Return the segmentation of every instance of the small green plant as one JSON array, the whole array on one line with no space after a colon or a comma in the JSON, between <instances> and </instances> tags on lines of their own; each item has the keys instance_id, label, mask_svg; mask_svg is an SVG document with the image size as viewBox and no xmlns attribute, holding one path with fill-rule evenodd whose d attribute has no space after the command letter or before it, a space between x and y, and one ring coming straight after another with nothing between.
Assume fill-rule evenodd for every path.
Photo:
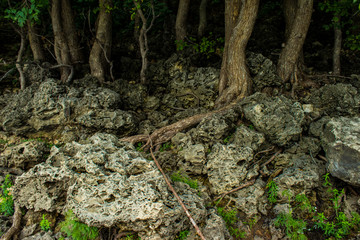
<instances>
[{"instance_id":1,"label":"small green plant","mask_svg":"<svg viewBox=\"0 0 360 240\"><path fill-rule=\"evenodd\" d=\"M63 233L67 234L67 237L71 237L74 240L89 240L94 239L98 236L99 232L97 228L95 227L90 227L83 223L79 222L79 221L75 216L71 209L65 215L65 219L64 221L60 223L61 229Z\"/></svg>"},{"instance_id":2,"label":"small green plant","mask_svg":"<svg viewBox=\"0 0 360 240\"><path fill-rule=\"evenodd\" d=\"M217 210L218 214L223 218L225 222L230 234L235 237L238 238L244 238L246 237L246 233L238 228L237 229L235 225L238 220L237 215L237 210L234 209L226 210L225 207L218 207Z\"/></svg>"},{"instance_id":3,"label":"small green plant","mask_svg":"<svg viewBox=\"0 0 360 240\"><path fill-rule=\"evenodd\" d=\"M8 141L3 139L0 139L0 144L4 144L8 143Z\"/></svg>"},{"instance_id":4,"label":"small green plant","mask_svg":"<svg viewBox=\"0 0 360 240\"><path fill-rule=\"evenodd\" d=\"M46 232L50 230L50 226L51 222L50 222L45 218L46 216L46 214L43 214L42 216L42 220L40 222L40 226L41 230Z\"/></svg>"},{"instance_id":5,"label":"small green plant","mask_svg":"<svg viewBox=\"0 0 360 240\"><path fill-rule=\"evenodd\" d=\"M173 147L171 143L167 142L163 144L162 145L159 150L161 152L167 151L168 150L172 148Z\"/></svg>"},{"instance_id":6,"label":"small green plant","mask_svg":"<svg viewBox=\"0 0 360 240\"><path fill-rule=\"evenodd\" d=\"M176 240L186 240L189 234L189 230L182 230L184 231L180 231L178 235L175 239Z\"/></svg>"},{"instance_id":7,"label":"small green plant","mask_svg":"<svg viewBox=\"0 0 360 240\"><path fill-rule=\"evenodd\" d=\"M277 217L275 221L275 226L278 227L285 227L285 232L287 236L291 239L295 240L296 239L300 240L307 239L307 238L304 233L306 229L307 223L303 220L293 218L292 210L288 213L280 213Z\"/></svg>"},{"instance_id":8,"label":"small green plant","mask_svg":"<svg viewBox=\"0 0 360 240\"><path fill-rule=\"evenodd\" d=\"M182 182L188 184L191 188L196 189L198 189L198 182L195 180L193 180L187 176L186 176L179 171L177 171L171 175L171 180L175 182Z\"/></svg>"},{"instance_id":9,"label":"small green plant","mask_svg":"<svg viewBox=\"0 0 360 240\"><path fill-rule=\"evenodd\" d=\"M233 135L232 133L231 135L228 135L224 140L225 145L226 144L229 143L230 139L234 136Z\"/></svg>"},{"instance_id":10,"label":"small green plant","mask_svg":"<svg viewBox=\"0 0 360 240\"><path fill-rule=\"evenodd\" d=\"M268 188L268 198L269 202L273 204L274 203L276 203L278 194L278 187L276 183L272 179L267 185L266 187Z\"/></svg>"},{"instance_id":11,"label":"small green plant","mask_svg":"<svg viewBox=\"0 0 360 240\"><path fill-rule=\"evenodd\" d=\"M1 186L0 201L0 213L6 216L12 216L14 213L14 203L13 198L11 194L10 190L13 184L12 183L10 179L10 175L6 175L5 178L3 185Z\"/></svg>"},{"instance_id":12,"label":"small green plant","mask_svg":"<svg viewBox=\"0 0 360 240\"><path fill-rule=\"evenodd\" d=\"M142 152L143 152L142 146L143 148L143 144L144 143L140 142L138 144L137 142L136 149L137 151Z\"/></svg>"},{"instance_id":13,"label":"small green plant","mask_svg":"<svg viewBox=\"0 0 360 240\"><path fill-rule=\"evenodd\" d=\"M141 240L141 238L136 236L137 235L127 235L125 239L126 240Z\"/></svg>"}]
</instances>

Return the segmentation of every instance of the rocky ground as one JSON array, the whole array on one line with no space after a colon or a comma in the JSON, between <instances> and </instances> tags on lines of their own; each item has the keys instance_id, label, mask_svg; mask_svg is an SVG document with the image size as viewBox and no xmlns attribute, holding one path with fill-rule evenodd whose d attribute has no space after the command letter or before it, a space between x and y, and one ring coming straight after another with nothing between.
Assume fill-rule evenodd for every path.
<instances>
[{"instance_id":1,"label":"rocky ground","mask_svg":"<svg viewBox=\"0 0 360 240\"><path fill-rule=\"evenodd\" d=\"M9 173L14 183L11 192L15 202L22 208L23 215L19 239L59 239L67 236L59 231L66 212L71 209L79 221L99 229L99 239L161 239L182 239L181 234L187 233L187 239L198 239L187 216L169 189L149 153L141 148L141 142L135 145L122 141L122 137L139 134L150 134L155 130L190 116L211 111L217 96L219 69L193 67L188 59L175 55L168 59L150 65L149 86L140 85L134 81L118 80L113 83L100 84L96 79L89 77L74 80L71 85L63 85L48 72L30 66L26 70L32 84L23 91L15 92L4 89L0 99L0 148L1 184ZM323 76L307 86L299 86L295 89L283 84L275 72L275 64L260 54L248 53L248 63L254 82L255 93L227 110L204 119L194 127L178 133L170 141L159 146L155 155L194 219L207 239L285 239L288 233L304 234L310 239L328 239L315 220L318 213L324 213L329 222L339 219L339 212L344 213L349 220L360 208L360 160L359 76L355 75L348 79L333 80ZM307 228L288 228L278 225L276 219L290 214L293 218L307 220ZM11 227L12 217L2 216L0 220L0 231L4 233ZM47 232L41 230L40 223L44 213L49 218L51 230ZM360 239L356 223L348 235L338 235L346 239ZM299 207L303 203L309 203L313 210L308 212ZM308 197L299 202L298 196ZM338 231L342 226L336 225Z\"/></svg>"}]
</instances>

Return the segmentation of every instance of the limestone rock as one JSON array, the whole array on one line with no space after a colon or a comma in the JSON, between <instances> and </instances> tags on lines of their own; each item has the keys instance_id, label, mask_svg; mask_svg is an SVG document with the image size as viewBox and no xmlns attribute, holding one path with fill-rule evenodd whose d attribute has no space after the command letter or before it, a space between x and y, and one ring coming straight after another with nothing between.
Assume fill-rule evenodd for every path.
<instances>
[{"instance_id":1,"label":"limestone rock","mask_svg":"<svg viewBox=\"0 0 360 240\"><path fill-rule=\"evenodd\" d=\"M12 168L10 167L20 168L24 170L28 170L35 165L44 161L45 161L44 155L48 151L47 147L45 143L34 140L30 141L24 142L18 145L12 146L7 147L0 155L0 167L7 167Z\"/></svg>"},{"instance_id":2,"label":"limestone rock","mask_svg":"<svg viewBox=\"0 0 360 240\"><path fill-rule=\"evenodd\" d=\"M205 173L206 155L205 148L203 145L199 144L194 144L196 145L191 145L185 148L181 151L179 153L184 159L184 161L180 161L178 165L179 168L184 171L188 173L195 174L201 174Z\"/></svg>"},{"instance_id":3,"label":"limestone rock","mask_svg":"<svg viewBox=\"0 0 360 240\"><path fill-rule=\"evenodd\" d=\"M174 234L191 226L185 214L173 195L169 191L162 176L153 162L143 158L130 144L119 142L116 136L98 133L89 139L88 143L69 143L61 148L53 147L50 155L46 162L37 165L28 172L17 178L14 187L13 194L15 199L21 206L38 211L44 210L50 212L55 211L59 213L72 209L75 215L83 222L91 226L102 226L106 227L115 226L137 232L141 239L174 239ZM195 190L183 186L177 189L178 193L188 208L196 222L204 221L206 213L204 203Z\"/></svg>"},{"instance_id":4,"label":"limestone rock","mask_svg":"<svg viewBox=\"0 0 360 240\"><path fill-rule=\"evenodd\" d=\"M360 117L354 117L350 118L344 117L340 117L338 118L334 118L327 123L321 138L328 162L327 168L332 175L356 186L360 186Z\"/></svg>"},{"instance_id":5,"label":"limestone rock","mask_svg":"<svg viewBox=\"0 0 360 240\"><path fill-rule=\"evenodd\" d=\"M324 114L332 117L337 116L344 116L342 115L353 116L359 114L360 100L360 96L356 88L349 84L344 84L340 83L335 85L326 85L319 89L313 92L306 101L307 102L313 104L315 108Z\"/></svg>"},{"instance_id":6,"label":"limestone rock","mask_svg":"<svg viewBox=\"0 0 360 240\"><path fill-rule=\"evenodd\" d=\"M304 113L300 103L292 101L284 97L269 97L264 94L257 93L244 99L243 110L247 119L250 120L255 127L257 131L264 133L269 141L280 146L283 146L293 139L299 136L302 131L301 125L304 119Z\"/></svg>"},{"instance_id":7,"label":"limestone rock","mask_svg":"<svg viewBox=\"0 0 360 240\"><path fill-rule=\"evenodd\" d=\"M243 125L240 125L236 130L233 136L233 141L231 142L235 145L242 147L249 147L253 149L255 152L261 145L261 144L265 142L265 139L264 134L256 132L257 131L252 130L247 127Z\"/></svg>"},{"instance_id":8,"label":"limestone rock","mask_svg":"<svg viewBox=\"0 0 360 240\"><path fill-rule=\"evenodd\" d=\"M241 181L245 179L247 172L247 167L249 163L253 157L253 152L251 148L247 147L239 147L232 144L224 145L217 143L212 147L211 152L208 156L208 161L206 165L207 170L208 174L208 178L211 185L210 191L214 194L221 194L234 188L240 185Z\"/></svg>"}]
</instances>

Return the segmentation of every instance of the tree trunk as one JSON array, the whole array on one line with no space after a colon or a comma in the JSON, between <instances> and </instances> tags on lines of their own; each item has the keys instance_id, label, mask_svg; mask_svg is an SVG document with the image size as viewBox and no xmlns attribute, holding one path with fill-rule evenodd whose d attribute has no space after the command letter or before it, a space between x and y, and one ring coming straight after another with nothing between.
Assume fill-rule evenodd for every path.
<instances>
[{"instance_id":1,"label":"tree trunk","mask_svg":"<svg viewBox=\"0 0 360 240\"><path fill-rule=\"evenodd\" d=\"M71 62L74 63L79 63L83 62L83 57L79 43L79 42L76 30L73 12L70 4L69 0L62 0L61 3L61 14L63 22L63 30L70 50Z\"/></svg>"},{"instance_id":2,"label":"tree trunk","mask_svg":"<svg viewBox=\"0 0 360 240\"><path fill-rule=\"evenodd\" d=\"M341 54L342 36L342 32L340 24L341 24L340 14L337 14L336 16L338 20L338 21L334 23L334 40L333 59L333 74L336 75L340 75L341 71L341 65L340 58Z\"/></svg>"},{"instance_id":3,"label":"tree trunk","mask_svg":"<svg viewBox=\"0 0 360 240\"><path fill-rule=\"evenodd\" d=\"M176 36L176 41L180 42L184 41L185 38L187 34L186 26L186 22L189 9L190 1L191 0L180 0L179 2L178 9L175 26Z\"/></svg>"},{"instance_id":4,"label":"tree trunk","mask_svg":"<svg viewBox=\"0 0 360 240\"><path fill-rule=\"evenodd\" d=\"M225 40L229 41L225 44L226 48L226 52L224 52L223 60L225 60L225 66L222 67L220 78L219 88L220 94L216 102L217 107L227 104L235 100L248 96L251 92L252 81L246 64L246 58L245 51L247 43L251 35L255 22L259 4L259 0L253 0L243 1L241 4L240 12L237 20L236 21L238 11L230 6L232 1L228 0L225 4L227 5L225 9L232 11L231 17L226 15L225 19L231 22L225 22L227 31L230 31L227 25L236 22L236 23L232 30L230 37L225 34ZM229 11L225 12L229 15Z\"/></svg>"},{"instance_id":5,"label":"tree trunk","mask_svg":"<svg viewBox=\"0 0 360 240\"><path fill-rule=\"evenodd\" d=\"M30 46L32 50L34 60L36 61L40 61L41 62L45 60L45 56L37 31L36 27L29 21L27 22L28 30L28 34Z\"/></svg>"},{"instance_id":6,"label":"tree trunk","mask_svg":"<svg viewBox=\"0 0 360 240\"><path fill-rule=\"evenodd\" d=\"M197 34L199 38L200 38L204 35L206 26L207 26L207 14L206 16L207 10L207 4L208 0L201 0L201 1L199 9L199 21L198 32Z\"/></svg>"},{"instance_id":7,"label":"tree trunk","mask_svg":"<svg viewBox=\"0 0 360 240\"><path fill-rule=\"evenodd\" d=\"M107 11L107 6L112 6L112 0L99 0L100 11L98 16L96 30L96 38L90 53L89 61L91 70L91 74L96 77L102 82L104 82L106 78L107 73L109 72L107 69L111 63L110 60L112 40L112 25L111 12Z\"/></svg>"},{"instance_id":8,"label":"tree trunk","mask_svg":"<svg viewBox=\"0 0 360 240\"><path fill-rule=\"evenodd\" d=\"M52 1L51 14L52 25L54 34L54 50L57 62L61 65L71 65L71 59L69 47L67 43L67 41L63 31L62 23L61 10L61 2L59 1ZM69 68L67 67L61 67L60 69L61 79L62 83L67 81L69 77L71 72Z\"/></svg>"},{"instance_id":9,"label":"tree trunk","mask_svg":"<svg viewBox=\"0 0 360 240\"><path fill-rule=\"evenodd\" d=\"M19 49L17 57L16 64L15 64L20 76L19 75L20 85L21 90L24 90L26 87L26 81L25 77L21 63L23 55L25 51L26 38L26 34L24 33L23 28L19 30L19 32L21 39L20 49Z\"/></svg>"},{"instance_id":10,"label":"tree trunk","mask_svg":"<svg viewBox=\"0 0 360 240\"><path fill-rule=\"evenodd\" d=\"M310 23L312 13L313 5L313 0L285 0L284 4L285 8L285 16L288 15L286 24L289 28L285 34L288 35L286 41L285 46L282 50L279 59L277 67L277 72L284 82L287 82L290 78L296 71L297 65ZM294 17L289 15L295 10L294 5L290 5L297 3ZM292 7L292 10L287 9Z\"/></svg>"}]
</instances>

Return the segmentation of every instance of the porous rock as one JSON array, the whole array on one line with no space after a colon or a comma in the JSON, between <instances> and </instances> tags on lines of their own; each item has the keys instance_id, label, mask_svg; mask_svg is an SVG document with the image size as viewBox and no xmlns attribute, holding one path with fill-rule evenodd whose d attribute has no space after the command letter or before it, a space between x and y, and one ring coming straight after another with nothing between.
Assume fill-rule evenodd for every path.
<instances>
[{"instance_id":1,"label":"porous rock","mask_svg":"<svg viewBox=\"0 0 360 240\"><path fill-rule=\"evenodd\" d=\"M321 139L323 147L325 151L328 162L327 168L332 175L356 186L360 186L360 117L354 117L350 118L346 117L332 118L326 125Z\"/></svg>"},{"instance_id":2,"label":"porous rock","mask_svg":"<svg viewBox=\"0 0 360 240\"><path fill-rule=\"evenodd\" d=\"M297 102L292 102L291 100L281 96L279 97L270 97L261 93L257 93L244 99L243 110L246 118L252 122L257 131L264 133L269 141L280 146L283 146L293 139L299 136L302 131L301 125L304 119L304 113L301 107L301 104Z\"/></svg>"},{"instance_id":3,"label":"porous rock","mask_svg":"<svg viewBox=\"0 0 360 240\"><path fill-rule=\"evenodd\" d=\"M234 199L236 207L247 215L248 219L249 218L258 214L259 212L265 215L267 214L266 206L268 201L265 194L265 190L266 183L260 179L257 179L254 184L245 188L241 189L238 191L234 192Z\"/></svg>"},{"instance_id":4,"label":"porous rock","mask_svg":"<svg viewBox=\"0 0 360 240\"><path fill-rule=\"evenodd\" d=\"M10 167L20 168L24 170L27 170L39 163L45 161L44 154L48 151L45 143L34 140L28 141L14 146L10 146L5 149L0 155L0 167L7 167L12 168Z\"/></svg>"},{"instance_id":5,"label":"porous rock","mask_svg":"<svg viewBox=\"0 0 360 240\"><path fill-rule=\"evenodd\" d=\"M295 196L300 193L308 193L321 184L321 176L325 173L323 167L320 163L309 155L301 154L293 155L295 154L286 154L289 160L288 167L285 168L281 174L273 179L279 188L278 191L280 196L283 191L286 190L293 196Z\"/></svg>"},{"instance_id":6,"label":"porous rock","mask_svg":"<svg viewBox=\"0 0 360 240\"><path fill-rule=\"evenodd\" d=\"M211 185L210 189L213 194L221 194L226 192L240 185L241 181L245 179L247 172L247 167L249 163L253 157L253 150L248 147L240 147L232 144L224 145L217 143L212 147L211 152L208 156L208 161L206 165L208 176L209 181Z\"/></svg>"},{"instance_id":7,"label":"porous rock","mask_svg":"<svg viewBox=\"0 0 360 240\"><path fill-rule=\"evenodd\" d=\"M253 149L255 152L261 145L261 144L265 142L265 137L263 133L256 132L255 130L252 130L247 127L243 125L242 125L238 127L237 126L235 133L233 134L233 138L232 143L235 145L242 147L249 147Z\"/></svg>"},{"instance_id":8,"label":"porous rock","mask_svg":"<svg viewBox=\"0 0 360 240\"><path fill-rule=\"evenodd\" d=\"M201 174L205 173L206 156L205 147L201 144L195 144L184 148L183 150L179 152L179 155L183 157L185 161L179 161L178 166L180 169L188 173L195 174Z\"/></svg>"},{"instance_id":9,"label":"porous rock","mask_svg":"<svg viewBox=\"0 0 360 240\"><path fill-rule=\"evenodd\" d=\"M349 84L344 84L340 83L335 85L326 85L315 91L308 97L305 101L312 104L321 113L332 117L337 116L353 116L359 114L360 98L359 94L356 88Z\"/></svg>"},{"instance_id":10,"label":"porous rock","mask_svg":"<svg viewBox=\"0 0 360 240\"><path fill-rule=\"evenodd\" d=\"M72 209L76 216L83 222L91 226L116 226L122 229L138 232L141 239L174 239L173 234L191 226L185 214L173 195L169 191L163 178L153 162L145 159L129 143L122 143L113 135L98 133L89 139L88 143L81 144L75 142L66 144L63 148L53 147L50 155L46 162L37 165L28 172L17 178L13 193L15 199L21 206L38 211L44 210L50 212L55 211L62 213L68 209ZM206 213L203 201L197 194L195 190L188 188L182 188L178 192L197 223L204 220Z\"/></svg>"}]
</instances>

